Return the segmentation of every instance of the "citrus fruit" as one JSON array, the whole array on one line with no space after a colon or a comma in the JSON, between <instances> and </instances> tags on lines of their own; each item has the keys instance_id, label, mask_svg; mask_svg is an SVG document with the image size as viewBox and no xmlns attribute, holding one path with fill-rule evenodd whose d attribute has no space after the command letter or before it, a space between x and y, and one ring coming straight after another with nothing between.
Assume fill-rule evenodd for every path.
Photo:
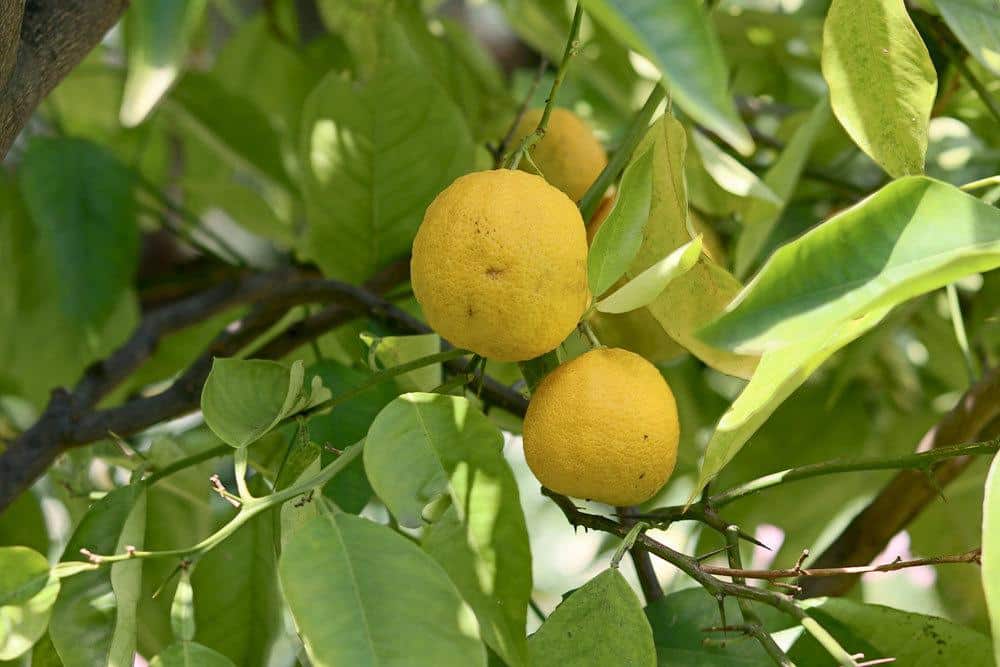
<instances>
[{"instance_id":1,"label":"citrus fruit","mask_svg":"<svg viewBox=\"0 0 1000 667\"><path fill-rule=\"evenodd\" d=\"M642 357L623 349L600 348L588 352L558 367L542 380L532 397L524 420L523 437L525 456L530 469L545 487L568 496L604 502L616 506L636 505L652 497L666 482L675 467L679 438L679 423L675 400L669 387L657 369Z\"/></svg>"},{"instance_id":2,"label":"citrus fruit","mask_svg":"<svg viewBox=\"0 0 1000 667\"><path fill-rule=\"evenodd\" d=\"M500 362L531 359L555 348L571 333L589 303L586 231L577 207L568 197L538 176L519 171L501 169L468 174L457 179L434 199L428 208L413 244L411 275L413 291L433 329L452 344Z\"/></svg>"},{"instance_id":3,"label":"citrus fruit","mask_svg":"<svg viewBox=\"0 0 1000 667\"><path fill-rule=\"evenodd\" d=\"M520 169L533 171L532 160L547 180L565 193L574 201L579 201L607 164L606 152L588 125L573 112L562 108L553 108L544 135L531 150L531 160L523 159L520 163ZM537 127L543 109L530 109L523 115L515 131L513 143L514 147Z\"/></svg>"}]
</instances>

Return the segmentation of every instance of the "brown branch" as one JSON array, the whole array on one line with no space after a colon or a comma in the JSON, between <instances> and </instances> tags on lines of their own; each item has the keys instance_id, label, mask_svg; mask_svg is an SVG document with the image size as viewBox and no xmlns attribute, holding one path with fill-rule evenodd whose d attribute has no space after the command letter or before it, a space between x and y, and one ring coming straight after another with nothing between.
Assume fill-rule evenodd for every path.
<instances>
[{"instance_id":1,"label":"brown branch","mask_svg":"<svg viewBox=\"0 0 1000 667\"><path fill-rule=\"evenodd\" d=\"M770 570L754 570L705 565L701 568L712 575L764 580L775 580L802 577L828 577L846 575L858 575L873 572L890 572L915 567L965 563L981 564L981 549L977 548L961 554L909 560L897 560L879 565L867 566L855 566L828 568L806 568L798 567Z\"/></svg>"},{"instance_id":2,"label":"brown branch","mask_svg":"<svg viewBox=\"0 0 1000 667\"><path fill-rule=\"evenodd\" d=\"M5 155L37 106L62 79L98 44L105 34L117 21L128 5L128 0L0 0L0 74L0 159ZM19 23L19 39L11 34ZM24 10L21 19L17 20L19 5ZM12 53L11 44L17 45Z\"/></svg>"},{"instance_id":3,"label":"brown branch","mask_svg":"<svg viewBox=\"0 0 1000 667\"><path fill-rule=\"evenodd\" d=\"M892 537L902 530L939 496L943 488L962 473L973 461L974 457L958 457L944 460L929 471L907 470L899 472L816 560L810 569L814 570L849 565L865 566L882 552ZM920 441L917 451L925 451L991 436L987 429L993 421L1000 418L1000 369L993 369L963 395L956 406L937 423ZM800 583L805 597L845 594L856 581L860 574L852 573L822 578L805 578Z\"/></svg>"}]
</instances>

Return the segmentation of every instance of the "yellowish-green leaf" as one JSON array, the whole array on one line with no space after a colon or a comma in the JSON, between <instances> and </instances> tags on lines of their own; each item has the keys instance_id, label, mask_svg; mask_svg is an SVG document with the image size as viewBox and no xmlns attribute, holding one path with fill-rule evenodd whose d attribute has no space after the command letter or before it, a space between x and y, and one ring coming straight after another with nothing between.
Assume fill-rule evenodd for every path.
<instances>
[{"instance_id":1,"label":"yellowish-green leaf","mask_svg":"<svg viewBox=\"0 0 1000 667\"><path fill-rule=\"evenodd\" d=\"M824 25L822 59L822 72L829 86L831 106L837 118L857 145L893 177L922 173L928 141L928 124L937 86L937 77L927 49L908 14L903 0L833 0Z\"/></svg>"},{"instance_id":2,"label":"yellowish-green leaf","mask_svg":"<svg viewBox=\"0 0 1000 667\"><path fill-rule=\"evenodd\" d=\"M697 237L673 251L663 259L641 273L595 305L596 310L607 313L625 313L647 305L657 298L671 281L683 275L695 265L702 251L702 238L699 234Z\"/></svg>"},{"instance_id":3,"label":"yellowish-green leaf","mask_svg":"<svg viewBox=\"0 0 1000 667\"><path fill-rule=\"evenodd\" d=\"M983 501L982 545L982 581L988 608L994 637L1000 637L1000 456L995 456L985 486L985 493ZM1000 641L994 640L994 653L996 661L1000 665Z\"/></svg>"},{"instance_id":4,"label":"yellowish-green leaf","mask_svg":"<svg viewBox=\"0 0 1000 667\"><path fill-rule=\"evenodd\" d=\"M772 208L782 206L782 200L771 188L754 173L737 160L720 148L700 131L694 130L691 134L694 146L698 152L705 169L717 184L728 192L737 196L753 198L769 204Z\"/></svg>"}]
</instances>

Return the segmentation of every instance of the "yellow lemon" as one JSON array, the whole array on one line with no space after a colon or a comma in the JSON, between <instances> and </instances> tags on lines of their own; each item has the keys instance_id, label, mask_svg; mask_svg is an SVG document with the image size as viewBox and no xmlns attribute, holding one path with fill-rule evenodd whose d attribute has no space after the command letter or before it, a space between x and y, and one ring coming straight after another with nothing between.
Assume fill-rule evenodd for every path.
<instances>
[{"instance_id":1,"label":"yellow lemon","mask_svg":"<svg viewBox=\"0 0 1000 667\"><path fill-rule=\"evenodd\" d=\"M662 488L675 467L679 438L679 422L674 396L659 371L642 357L622 349L600 348L586 353L558 367L543 379L531 399L524 422L523 439L526 460L533 473L545 487L568 496L599 501L616 506L636 505L649 499Z\"/></svg>"},{"instance_id":2,"label":"yellow lemon","mask_svg":"<svg viewBox=\"0 0 1000 667\"><path fill-rule=\"evenodd\" d=\"M574 201L579 201L607 164L606 152L588 125L573 112L562 108L553 108L544 135L531 152L531 158L547 180L568 195ZM531 109L524 114L516 129L512 145L516 147L522 139L536 128L542 114L542 109ZM531 162L523 158L519 167L532 172Z\"/></svg>"},{"instance_id":3,"label":"yellow lemon","mask_svg":"<svg viewBox=\"0 0 1000 667\"><path fill-rule=\"evenodd\" d=\"M502 362L531 359L555 348L571 333L590 301L587 277L587 245L585 228L578 209L568 197L536 175L503 169L471 173L459 178L437 196L427 210L412 247L411 276L413 291L431 327L452 344Z\"/></svg>"}]
</instances>

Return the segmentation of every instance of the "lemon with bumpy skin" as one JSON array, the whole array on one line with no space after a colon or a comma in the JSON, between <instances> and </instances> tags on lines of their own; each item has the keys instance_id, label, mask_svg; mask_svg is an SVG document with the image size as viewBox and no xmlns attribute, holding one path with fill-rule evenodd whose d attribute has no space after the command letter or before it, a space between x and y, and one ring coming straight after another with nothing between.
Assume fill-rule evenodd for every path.
<instances>
[{"instance_id":1,"label":"lemon with bumpy skin","mask_svg":"<svg viewBox=\"0 0 1000 667\"><path fill-rule=\"evenodd\" d=\"M565 195L538 176L519 171L501 169L468 174L457 179L430 203L412 246L411 273L413 291L431 327L452 344L498 361L519 361L534 358L555 348L572 332L590 299L587 277L587 245L585 227L576 205Z\"/></svg>"},{"instance_id":2,"label":"lemon with bumpy skin","mask_svg":"<svg viewBox=\"0 0 1000 667\"><path fill-rule=\"evenodd\" d=\"M524 420L523 437L525 456L530 469L544 486L561 494L621 506L636 505L649 499L662 488L675 467L679 440L679 422L674 396L657 368L636 354L618 348L599 348L586 353L558 367L542 380L532 397Z\"/></svg>"},{"instance_id":3,"label":"lemon with bumpy skin","mask_svg":"<svg viewBox=\"0 0 1000 667\"><path fill-rule=\"evenodd\" d=\"M520 168L527 171L534 171L531 162L535 163L545 178L575 201L579 201L607 164L607 154L589 126L573 112L562 108L553 108L543 137L536 143L531 152L531 160L521 159ZM521 140L536 128L541 117L543 109L531 109L523 115L515 131L512 145L517 146Z\"/></svg>"}]
</instances>

